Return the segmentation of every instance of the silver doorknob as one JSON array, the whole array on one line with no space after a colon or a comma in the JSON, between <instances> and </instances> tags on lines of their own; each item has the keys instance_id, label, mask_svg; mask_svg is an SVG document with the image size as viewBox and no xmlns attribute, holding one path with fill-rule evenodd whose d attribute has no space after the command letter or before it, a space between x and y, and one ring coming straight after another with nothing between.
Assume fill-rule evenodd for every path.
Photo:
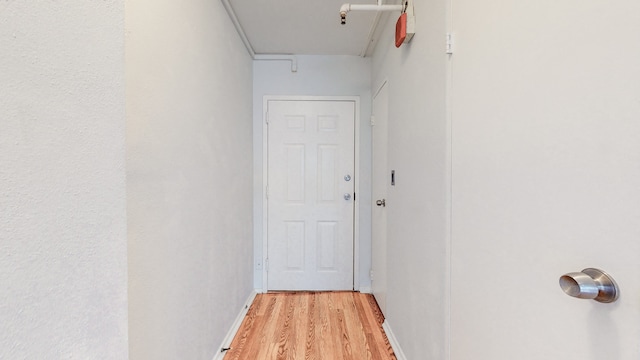
<instances>
[{"instance_id":1,"label":"silver doorknob","mask_svg":"<svg viewBox=\"0 0 640 360\"><path fill-rule=\"evenodd\" d=\"M386 201L385 199L381 199L376 201L376 205L379 206L386 207Z\"/></svg>"},{"instance_id":2,"label":"silver doorknob","mask_svg":"<svg viewBox=\"0 0 640 360\"><path fill-rule=\"evenodd\" d=\"M584 299L592 299L604 303L608 303L616 301L619 295L619 290L617 285L613 278L602 270L592 268L588 268L578 272L569 273L560 277L560 286L565 293L573 297Z\"/></svg>"},{"instance_id":3,"label":"silver doorknob","mask_svg":"<svg viewBox=\"0 0 640 360\"><path fill-rule=\"evenodd\" d=\"M351 198L351 194L349 193L345 193L343 197L344 197L345 200L350 200Z\"/></svg>"}]
</instances>

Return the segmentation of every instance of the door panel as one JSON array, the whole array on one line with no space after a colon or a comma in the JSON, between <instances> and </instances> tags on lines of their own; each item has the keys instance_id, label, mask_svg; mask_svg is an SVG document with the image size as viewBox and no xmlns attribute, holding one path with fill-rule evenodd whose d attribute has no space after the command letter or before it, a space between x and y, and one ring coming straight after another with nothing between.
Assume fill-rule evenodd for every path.
<instances>
[{"instance_id":1,"label":"door panel","mask_svg":"<svg viewBox=\"0 0 640 360\"><path fill-rule=\"evenodd\" d=\"M373 106L374 121L373 132L373 196L374 202L372 209L372 292L382 312L386 312L387 276L387 221L386 206L379 206L375 204L376 200L387 200L387 187L389 183L389 173L387 157L388 128L387 124L388 118L388 86L386 82L374 97Z\"/></svg>"},{"instance_id":2,"label":"door panel","mask_svg":"<svg viewBox=\"0 0 640 360\"><path fill-rule=\"evenodd\" d=\"M287 144L283 146L286 153L286 201L289 203L304 203L305 185L305 146L298 144Z\"/></svg>"},{"instance_id":3,"label":"door panel","mask_svg":"<svg viewBox=\"0 0 640 360\"><path fill-rule=\"evenodd\" d=\"M270 100L268 104L268 217L267 242L268 264L267 282L269 290L352 290L353 284L354 168L355 101L294 101Z\"/></svg>"}]
</instances>

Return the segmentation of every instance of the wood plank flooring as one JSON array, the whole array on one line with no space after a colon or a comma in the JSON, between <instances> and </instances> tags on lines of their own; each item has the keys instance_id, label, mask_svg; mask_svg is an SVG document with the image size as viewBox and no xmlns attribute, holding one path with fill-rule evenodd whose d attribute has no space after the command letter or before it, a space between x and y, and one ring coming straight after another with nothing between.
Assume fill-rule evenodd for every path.
<instances>
[{"instance_id":1,"label":"wood plank flooring","mask_svg":"<svg viewBox=\"0 0 640 360\"><path fill-rule=\"evenodd\" d=\"M277 293L258 294L254 301L224 358L226 360L390 360L396 358L382 327L384 319L372 295L355 292L285 292Z\"/></svg>"}]
</instances>

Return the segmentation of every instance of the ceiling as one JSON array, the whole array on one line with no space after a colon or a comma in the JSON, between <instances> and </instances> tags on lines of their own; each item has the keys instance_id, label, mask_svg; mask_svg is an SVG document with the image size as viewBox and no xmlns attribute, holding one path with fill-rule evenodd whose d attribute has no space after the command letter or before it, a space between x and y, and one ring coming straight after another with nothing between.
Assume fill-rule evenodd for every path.
<instances>
[{"instance_id":1,"label":"ceiling","mask_svg":"<svg viewBox=\"0 0 640 360\"><path fill-rule=\"evenodd\" d=\"M339 11L342 4L346 2L353 4L376 4L376 0L222 0L236 26L245 36L245 44L254 54L333 55L350 55L363 56L372 54L378 36L377 31L373 32L374 28L381 28L376 24L382 24L388 13L382 13L378 17L374 11L352 11L347 14L346 25L340 25L340 16ZM397 3L394 1L386 1L382 3Z\"/></svg>"}]
</instances>

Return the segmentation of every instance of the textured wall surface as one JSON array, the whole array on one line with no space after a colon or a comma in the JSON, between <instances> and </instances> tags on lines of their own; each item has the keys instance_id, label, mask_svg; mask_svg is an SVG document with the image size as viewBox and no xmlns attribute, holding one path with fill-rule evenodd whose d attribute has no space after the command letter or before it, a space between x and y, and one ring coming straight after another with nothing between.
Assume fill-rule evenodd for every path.
<instances>
[{"instance_id":1,"label":"textured wall surface","mask_svg":"<svg viewBox=\"0 0 640 360\"><path fill-rule=\"evenodd\" d=\"M388 151L389 168L396 171L396 186L389 187L387 212L388 216L387 307L386 318L408 359L445 359L447 351L447 262L449 189L448 182L450 167L447 160L449 143L445 96L446 84L446 57L444 53L445 25L445 3L439 1L415 0L416 34L411 43L398 49L394 47L395 16L390 17L373 57L373 84L376 89L386 78L389 94Z\"/></svg>"},{"instance_id":2,"label":"textured wall surface","mask_svg":"<svg viewBox=\"0 0 640 360\"><path fill-rule=\"evenodd\" d=\"M127 359L127 292L125 171L124 30L123 1L97 2L1 1L0 9L0 359Z\"/></svg>"},{"instance_id":3,"label":"textured wall surface","mask_svg":"<svg viewBox=\"0 0 640 360\"><path fill-rule=\"evenodd\" d=\"M325 96L360 96L360 172L358 201L360 222L359 234L360 238L359 268L361 288L371 288L369 273L371 266L371 130L370 122L371 108L371 59L354 56L319 56L307 55L298 57L298 72L291 72L291 63L287 61L254 61L253 115L254 119L254 239L255 264L262 260L263 240L263 204L262 200L263 194L263 96L268 95ZM254 287L260 290L263 285L262 270L256 267L254 275Z\"/></svg>"},{"instance_id":4,"label":"textured wall surface","mask_svg":"<svg viewBox=\"0 0 640 360\"><path fill-rule=\"evenodd\" d=\"M227 332L252 290L252 73L251 60L220 1L198 0L189 2L144 0L127 2L126 12L127 112L127 200L129 251L130 359L212 359Z\"/></svg>"}]
</instances>

